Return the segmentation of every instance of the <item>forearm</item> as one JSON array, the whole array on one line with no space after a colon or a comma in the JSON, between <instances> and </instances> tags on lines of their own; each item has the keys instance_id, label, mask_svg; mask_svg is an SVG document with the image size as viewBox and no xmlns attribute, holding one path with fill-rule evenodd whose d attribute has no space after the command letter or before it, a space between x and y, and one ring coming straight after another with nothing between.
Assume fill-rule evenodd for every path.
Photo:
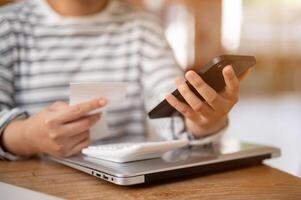
<instances>
[{"instance_id":1,"label":"forearm","mask_svg":"<svg viewBox=\"0 0 301 200\"><path fill-rule=\"evenodd\" d=\"M2 136L1 142L2 147L7 151L16 155L23 156L30 156L35 154L36 152L31 143L26 136L26 119L22 119L20 120L16 120L9 123L5 129Z\"/></svg>"}]
</instances>

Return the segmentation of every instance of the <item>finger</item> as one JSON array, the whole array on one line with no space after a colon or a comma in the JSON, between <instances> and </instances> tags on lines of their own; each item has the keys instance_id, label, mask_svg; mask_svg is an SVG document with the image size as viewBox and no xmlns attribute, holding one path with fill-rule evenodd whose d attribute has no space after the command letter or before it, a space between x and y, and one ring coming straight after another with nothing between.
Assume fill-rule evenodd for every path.
<instances>
[{"instance_id":1,"label":"finger","mask_svg":"<svg viewBox=\"0 0 301 200\"><path fill-rule=\"evenodd\" d=\"M90 137L90 132L88 131L84 131L86 132L83 132L74 136L62 139L54 143L55 147L54 152L53 152L49 154L55 155L61 157L66 156L71 150L74 146L74 145L79 143L81 141L86 139Z\"/></svg>"},{"instance_id":2,"label":"finger","mask_svg":"<svg viewBox=\"0 0 301 200\"><path fill-rule=\"evenodd\" d=\"M66 157L68 157L74 155L75 155L81 152L82 149L87 147L89 146L91 142L90 138L86 138L75 145L74 146L67 154Z\"/></svg>"},{"instance_id":3,"label":"finger","mask_svg":"<svg viewBox=\"0 0 301 200\"><path fill-rule=\"evenodd\" d=\"M72 150L73 149L75 145L79 144L81 141L86 140L90 137L90 132L88 131L84 131L86 132L83 132L74 136L70 137L60 141L61 144L59 145L61 146L59 151L56 153L60 156L65 156L69 155Z\"/></svg>"},{"instance_id":4,"label":"finger","mask_svg":"<svg viewBox=\"0 0 301 200\"><path fill-rule=\"evenodd\" d=\"M191 107L190 107L185 103L179 101L176 97L171 94L170 94L166 96L166 99L168 103L184 116L191 119L195 118L195 113L192 109Z\"/></svg>"},{"instance_id":5,"label":"finger","mask_svg":"<svg viewBox=\"0 0 301 200\"><path fill-rule=\"evenodd\" d=\"M106 102L107 101L103 98L99 98L101 99L97 99L82 103L72 106L68 106L70 107L66 109L61 112L58 113L55 120L60 123L63 123L73 121L78 119L86 115L90 112L94 110L102 107L105 106Z\"/></svg>"},{"instance_id":6,"label":"finger","mask_svg":"<svg viewBox=\"0 0 301 200\"><path fill-rule=\"evenodd\" d=\"M63 125L59 130L59 132L61 132L64 138L65 137L69 137L88 130L100 119L101 114L99 113L88 116L84 117L80 119Z\"/></svg>"},{"instance_id":7,"label":"finger","mask_svg":"<svg viewBox=\"0 0 301 200\"><path fill-rule=\"evenodd\" d=\"M203 80L197 73L193 71L190 71L186 73L185 76L187 79L191 84L199 93L211 107L214 110L219 110L224 109L224 102L220 95Z\"/></svg>"},{"instance_id":8,"label":"finger","mask_svg":"<svg viewBox=\"0 0 301 200\"><path fill-rule=\"evenodd\" d=\"M188 104L189 104L194 111L199 113L200 114L208 116L210 116L213 114L213 110L201 100L192 92L186 83L184 79L180 78L177 78L176 80L176 84L179 91Z\"/></svg>"},{"instance_id":9,"label":"finger","mask_svg":"<svg viewBox=\"0 0 301 200\"><path fill-rule=\"evenodd\" d=\"M90 131L85 131L83 132L82 132L76 135L66 138L65 139L66 148L70 149L69 150L69 151L76 145L82 141L90 137Z\"/></svg>"},{"instance_id":10,"label":"finger","mask_svg":"<svg viewBox=\"0 0 301 200\"><path fill-rule=\"evenodd\" d=\"M235 74L234 70L233 70L232 66L226 66L223 70L223 74L225 82L226 85L224 94L225 94L228 99L230 99L234 100L238 99L239 91L239 81Z\"/></svg>"},{"instance_id":11,"label":"finger","mask_svg":"<svg viewBox=\"0 0 301 200\"><path fill-rule=\"evenodd\" d=\"M57 101L48 107L50 108L48 109L52 110L56 110L63 109L69 106L66 102L61 101Z\"/></svg>"}]
</instances>

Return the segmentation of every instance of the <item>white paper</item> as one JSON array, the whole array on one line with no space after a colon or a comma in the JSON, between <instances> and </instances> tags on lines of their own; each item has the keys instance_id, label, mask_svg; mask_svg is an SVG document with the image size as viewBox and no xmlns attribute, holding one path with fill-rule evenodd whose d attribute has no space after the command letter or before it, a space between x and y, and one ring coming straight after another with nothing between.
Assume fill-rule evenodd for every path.
<instances>
[{"instance_id":1,"label":"white paper","mask_svg":"<svg viewBox=\"0 0 301 200\"><path fill-rule=\"evenodd\" d=\"M93 141L108 137L110 136L110 132L107 123L106 116L106 112L103 112L101 116L101 119L93 125L90 129L90 137L92 141Z\"/></svg>"},{"instance_id":2,"label":"white paper","mask_svg":"<svg viewBox=\"0 0 301 200\"><path fill-rule=\"evenodd\" d=\"M74 83L70 83L70 91L69 104L74 105L85 102L91 100L103 97L107 99L107 103L105 107L96 110L89 113L89 114L93 114L98 112L102 112L101 118L90 130L92 140L96 140L104 138L110 136L110 135L106 119L106 110L117 105L121 104L126 100L127 83L123 82L76 82Z\"/></svg>"}]
</instances>

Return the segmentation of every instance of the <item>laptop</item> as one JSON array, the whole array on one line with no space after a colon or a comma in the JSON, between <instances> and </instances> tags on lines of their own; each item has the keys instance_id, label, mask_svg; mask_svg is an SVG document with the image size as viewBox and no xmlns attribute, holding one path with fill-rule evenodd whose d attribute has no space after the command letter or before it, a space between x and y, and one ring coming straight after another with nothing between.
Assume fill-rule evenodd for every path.
<instances>
[{"instance_id":1,"label":"laptop","mask_svg":"<svg viewBox=\"0 0 301 200\"><path fill-rule=\"evenodd\" d=\"M65 159L54 157L49 157L51 160L73 168L89 174L97 178L119 185L127 186L131 185L148 183L164 179L167 179L192 175L204 175L210 173L239 168L248 166L261 164L263 160L273 158L280 156L280 149L273 147L246 143L242 143L236 140L224 139L220 143L199 147L187 147L167 152L160 158L149 159L124 163L111 162L86 156L82 154Z\"/></svg>"}]
</instances>

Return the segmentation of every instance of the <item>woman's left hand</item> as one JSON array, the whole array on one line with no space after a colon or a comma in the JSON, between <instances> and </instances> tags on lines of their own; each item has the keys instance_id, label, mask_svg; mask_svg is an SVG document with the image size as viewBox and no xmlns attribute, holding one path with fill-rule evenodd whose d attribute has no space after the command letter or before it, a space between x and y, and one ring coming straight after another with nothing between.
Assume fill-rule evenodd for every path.
<instances>
[{"instance_id":1,"label":"woman's left hand","mask_svg":"<svg viewBox=\"0 0 301 200\"><path fill-rule=\"evenodd\" d=\"M225 89L222 93L218 93L212 88L208 85L205 82L196 72L192 71L188 71L185 75L185 77L189 82L198 92L205 100L206 102L203 101L199 98L191 91L186 83L184 78L176 78L176 84L177 88L188 104L182 102L172 95L171 94L166 97L166 100L177 110L185 117L185 121L187 129L197 138L206 136L216 132L225 126L227 122L227 115L234 105L238 102L239 96L239 81L235 74L232 66L226 66L223 70L223 74L226 85Z\"/></svg>"}]
</instances>

